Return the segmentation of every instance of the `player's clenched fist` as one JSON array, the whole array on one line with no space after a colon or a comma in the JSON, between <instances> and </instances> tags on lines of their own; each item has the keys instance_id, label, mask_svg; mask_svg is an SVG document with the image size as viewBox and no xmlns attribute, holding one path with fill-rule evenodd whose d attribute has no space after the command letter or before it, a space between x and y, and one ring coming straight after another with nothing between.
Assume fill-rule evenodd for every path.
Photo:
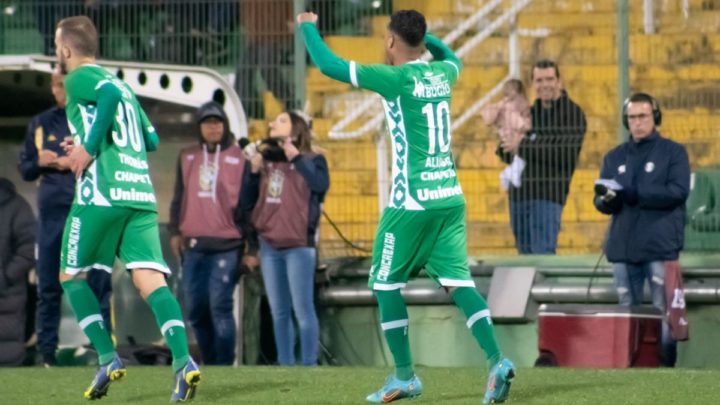
<instances>
[{"instance_id":1,"label":"player's clenched fist","mask_svg":"<svg viewBox=\"0 0 720 405\"><path fill-rule=\"evenodd\" d=\"M297 15L297 22L300 24L304 22L317 23L318 19L318 15L312 12L304 12Z\"/></svg>"}]
</instances>

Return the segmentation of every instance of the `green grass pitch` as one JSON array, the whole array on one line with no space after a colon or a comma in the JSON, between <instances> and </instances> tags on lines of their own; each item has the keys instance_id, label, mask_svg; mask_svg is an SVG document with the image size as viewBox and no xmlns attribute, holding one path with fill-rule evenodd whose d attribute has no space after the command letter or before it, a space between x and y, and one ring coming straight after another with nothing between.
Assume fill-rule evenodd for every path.
<instances>
[{"instance_id":1,"label":"green grass pitch","mask_svg":"<svg viewBox=\"0 0 720 405\"><path fill-rule=\"evenodd\" d=\"M507 403L512 404L713 404L720 403L720 370L659 369L649 370L602 370L532 369L520 368ZM366 395L379 387L390 370L377 368L325 367L311 368L245 367L204 367L202 380L194 403L202 404L363 404ZM93 377L94 369L86 367L66 367L53 369L33 368L0 369L0 404L63 404L88 403L82 397L82 393ZM478 370L466 368L423 368L416 370L424 385L424 394L416 400L403 400L398 404L480 404L483 395L486 375ZM168 402L173 383L170 369L159 367L130 367L125 378L111 386L108 396L101 400L100 404L159 404Z\"/></svg>"}]
</instances>

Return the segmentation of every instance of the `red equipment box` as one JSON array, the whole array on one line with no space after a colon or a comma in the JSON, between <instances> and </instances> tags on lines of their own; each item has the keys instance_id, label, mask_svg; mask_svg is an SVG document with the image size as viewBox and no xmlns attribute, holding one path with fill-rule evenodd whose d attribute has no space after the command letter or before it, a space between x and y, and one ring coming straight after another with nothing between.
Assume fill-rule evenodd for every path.
<instances>
[{"instance_id":1,"label":"red equipment box","mask_svg":"<svg viewBox=\"0 0 720 405\"><path fill-rule=\"evenodd\" d=\"M538 316L540 357L536 365L588 368L660 367L660 336L662 317L659 311L651 307L623 307L615 305L587 305L563 304L551 305L545 304L540 306Z\"/></svg>"}]
</instances>

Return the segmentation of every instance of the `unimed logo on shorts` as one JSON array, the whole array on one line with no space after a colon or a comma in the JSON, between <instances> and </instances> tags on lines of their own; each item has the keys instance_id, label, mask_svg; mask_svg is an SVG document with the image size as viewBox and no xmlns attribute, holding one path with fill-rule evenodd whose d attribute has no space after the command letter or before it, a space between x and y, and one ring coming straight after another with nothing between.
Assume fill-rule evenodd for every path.
<instances>
[{"instance_id":1,"label":"unimed logo on shorts","mask_svg":"<svg viewBox=\"0 0 720 405\"><path fill-rule=\"evenodd\" d=\"M387 232L384 236L383 247L378 275L378 280L383 281L387 281L387 278L391 269L393 254L394 254L395 238L394 234Z\"/></svg>"},{"instance_id":2,"label":"unimed logo on shorts","mask_svg":"<svg viewBox=\"0 0 720 405\"><path fill-rule=\"evenodd\" d=\"M80 232L81 222L80 218L76 217L72 217L71 222L71 226L68 241L68 245L67 264L73 266L77 266L78 243L80 236Z\"/></svg>"}]
</instances>

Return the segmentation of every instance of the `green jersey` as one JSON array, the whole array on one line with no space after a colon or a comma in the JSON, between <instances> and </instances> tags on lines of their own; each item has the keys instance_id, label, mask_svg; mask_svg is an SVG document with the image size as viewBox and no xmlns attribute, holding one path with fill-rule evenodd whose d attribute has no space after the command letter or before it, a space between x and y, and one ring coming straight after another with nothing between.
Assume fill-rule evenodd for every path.
<instances>
[{"instance_id":1,"label":"green jersey","mask_svg":"<svg viewBox=\"0 0 720 405\"><path fill-rule=\"evenodd\" d=\"M382 96L388 133L392 142L392 185L388 207L411 210L447 208L464 204L464 197L458 180L451 148L450 107L452 89L460 71L458 65L451 61L429 62L418 60L400 66L378 65L361 65L351 62L349 66L351 82L354 86L374 91Z\"/></svg>"},{"instance_id":2,"label":"green jersey","mask_svg":"<svg viewBox=\"0 0 720 405\"><path fill-rule=\"evenodd\" d=\"M321 39L314 24L303 23L302 28L309 53L322 72L335 79L350 83L356 87L374 91L382 96L388 132L392 142L392 185L389 203L390 208L409 210L441 209L464 205L465 201L458 179L451 148L450 106L452 90L462 68L460 60L437 38L427 33L424 43L436 59L431 62L416 60L400 66L381 65L364 65L351 61L344 61L333 54Z\"/></svg>"},{"instance_id":3,"label":"green jersey","mask_svg":"<svg viewBox=\"0 0 720 405\"><path fill-rule=\"evenodd\" d=\"M94 159L77 182L74 204L130 208L152 211L157 211L155 195L149 174L146 151L156 150L158 139L154 129L130 87L114 75L98 65L86 64L72 71L66 78L67 104L66 111L70 132L77 144L82 144Z\"/></svg>"}]
</instances>

